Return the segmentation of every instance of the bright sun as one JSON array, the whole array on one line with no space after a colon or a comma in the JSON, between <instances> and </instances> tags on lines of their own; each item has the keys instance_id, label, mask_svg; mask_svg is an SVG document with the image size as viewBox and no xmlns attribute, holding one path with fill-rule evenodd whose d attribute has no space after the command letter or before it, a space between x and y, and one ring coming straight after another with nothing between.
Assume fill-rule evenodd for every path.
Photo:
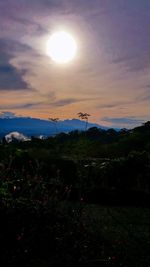
<instances>
[{"instance_id":1,"label":"bright sun","mask_svg":"<svg viewBox=\"0 0 150 267\"><path fill-rule=\"evenodd\" d=\"M51 58L54 61L60 64L68 63L70 61L75 57L77 50L77 45L73 37L68 33L64 31L58 31L60 32L53 33L48 41L47 46L47 53Z\"/></svg>"}]
</instances>

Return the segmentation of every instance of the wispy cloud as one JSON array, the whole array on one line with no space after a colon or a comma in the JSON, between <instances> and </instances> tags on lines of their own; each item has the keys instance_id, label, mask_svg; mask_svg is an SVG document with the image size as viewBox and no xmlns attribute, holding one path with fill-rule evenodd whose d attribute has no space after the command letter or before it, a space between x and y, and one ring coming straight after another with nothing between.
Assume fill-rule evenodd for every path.
<instances>
[{"instance_id":1,"label":"wispy cloud","mask_svg":"<svg viewBox=\"0 0 150 267\"><path fill-rule=\"evenodd\" d=\"M136 2L127 0L128 1L121 1L115 4L113 9L111 6L111 12L110 16L111 16L110 20L111 24L109 24L109 36L110 42L109 51L112 55L112 62L123 68L128 71L141 72L143 73L145 70L150 68L150 26L149 28L150 18L149 14L150 12L150 5L148 1L141 1L137 0Z\"/></svg>"},{"instance_id":2,"label":"wispy cloud","mask_svg":"<svg viewBox=\"0 0 150 267\"><path fill-rule=\"evenodd\" d=\"M50 104L56 107L59 107L68 105L73 103L78 102L78 100L73 98L67 98L65 99L61 99L53 102Z\"/></svg>"},{"instance_id":3,"label":"wispy cloud","mask_svg":"<svg viewBox=\"0 0 150 267\"><path fill-rule=\"evenodd\" d=\"M108 102L104 103L103 103L99 105L97 105L97 108L104 109L109 109L116 108L124 106L127 106L133 104L134 100L129 100L123 101L119 100L121 101L114 101L107 103Z\"/></svg>"},{"instance_id":4,"label":"wispy cloud","mask_svg":"<svg viewBox=\"0 0 150 267\"><path fill-rule=\"evenodd\" d=\"M19 110L24 109L28 109L29 107L29 109L34 107L38 107L42 105L44 103L42 102L27 102L29 103L24 103L18 104L14 103L16 104L11 104L3 105L3 103L0 107L0 110L8 109L12 110L10 109L16 109L14 110L19 109L21 109Z\"/></svg>"},{"instance_id":5,"label":"wispy cloud","mask_svg":"<svg viewBox=\"0 0 150 267\"><path fill-rule=\"evenodd\" d=\"M138 102L142 102L140 103L145 102L146 102L150 100L150 85L149 84L145 86L142 88L142 93L141 93L136 97L135 101Z\"/></svg>"},{"instance_id":6,"label":"wispy cloud","mask_svg":"<svg viewBox=\"0 0 150 267\"><path fill-rule=\"evenodd\" d=\"M88 98L84 97L86 98L68 98L56 100L52 102L50 102L50 105L57 107L66 106L74 103L81 102L92 101L97 99L93 98Z\"/></svg>"},{"instance_id":7,"label":"wispy cloud","mask_svg":"<svg viewBox=\"0 0 150 267\"><path fill-rule=\"evenodd\" d=\"M112 125L121 126L121 127L123 126L127 127L125 126L132 126L140 124L144 122L144 120L142 119L137 118L133 116L129 116L131 117L113 117L115 118L109 117L103 117L101 120L105 122L111 123Z\"/></svg>"}]
</instances>

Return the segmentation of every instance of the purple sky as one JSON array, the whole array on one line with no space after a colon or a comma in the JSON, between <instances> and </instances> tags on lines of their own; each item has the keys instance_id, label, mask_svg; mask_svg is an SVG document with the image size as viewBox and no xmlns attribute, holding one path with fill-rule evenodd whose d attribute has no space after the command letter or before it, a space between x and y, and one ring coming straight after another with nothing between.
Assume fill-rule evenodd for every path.
<instances>
[{"instance_id":1,"label":"purple sky","mask_svg":"<svg viewBox=\"0 0 150 267\"><path fill-rule=\"evenodd\" d=\"M41 118L58 117L62 119L77 117L78 112L87 112L91 114L91 120L101 124L116 127L133 127L149 119L150 109L150 0L53 0L0 0L0 7L0 112L3 116L5 112L12 112L17 115L37 117ZM70 63L64 66L54 63L46 53L46 45L50 35L60 29L64 29L72 34L77 41L78 51L76 58Z\"/></svg>"}]
</instances>

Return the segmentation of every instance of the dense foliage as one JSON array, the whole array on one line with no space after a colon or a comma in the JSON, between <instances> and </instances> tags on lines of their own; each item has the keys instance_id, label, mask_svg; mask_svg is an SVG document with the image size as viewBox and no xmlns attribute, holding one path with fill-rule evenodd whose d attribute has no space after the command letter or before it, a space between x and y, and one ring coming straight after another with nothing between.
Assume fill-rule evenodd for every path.
<instances>
[{"instance_id":1,"label":"dense foliage","mask_svg":"<svg viewBox=\"0 0 150 267\"><path fill-rule=\"evenodd\" d=\"M148 255L150 231L147 229L144 237L132 229L135 237L130 239L130 221L126 226L122 218L123 214L128 211L125 207L119 210L117 218L115 214L116 210L115 206L128 206L130 210L132 205L136 206L135 221L139 210L144 218L141 207L148 206L150 198L150 121L132 130L123 129L119 131L111 129L105 131L94 127L84 132L75 131L67 134L63 133L43 140L33 137L31 141L23 142L14 142L7 144L4 139L0 145L0 212L1 216L0 239L2 245L1 258L2 266L31 266L58 266L62 264L69 266L83 265L92 266L116 266L148 266ZM105 204L105 208L98 208L94 205L91 213L91 203L99 205ZM115 235L110 231L111 223L114 228ZM141 252L139 246L140 241L143 250ZM133 252L136 247L137 253Z\"/></svg>"}]
</instances>

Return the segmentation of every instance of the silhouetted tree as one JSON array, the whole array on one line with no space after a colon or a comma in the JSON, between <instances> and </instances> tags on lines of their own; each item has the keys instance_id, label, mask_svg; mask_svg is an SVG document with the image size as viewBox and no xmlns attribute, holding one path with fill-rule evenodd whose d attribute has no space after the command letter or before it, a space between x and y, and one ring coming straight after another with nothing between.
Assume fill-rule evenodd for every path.
<instances>
[{"instance_id":1,"label":"silhouetted tree","mask_svg":"<svg viewBox=\"0 0 150 267\"><path fill-rule=\"evenodd\" d=\"M85 113L80 112L76 114L80 117L78 118L82 118L80 119L85 120L85 132L87 130L88 122L88 117L91 116L90 114L86 113Z\"/></svg>"},{"instance_id":2,"label":"silhouetted tree","mask_svg":"<svg viewBox=\"0 0 150 267\"><path fill-rule=\"evenodd\" d=\"M56 133L58 133L57 122L58 124L59 118L49 118L49 120L53 123L55 127Z\"/></svg>"}]
</instances>

